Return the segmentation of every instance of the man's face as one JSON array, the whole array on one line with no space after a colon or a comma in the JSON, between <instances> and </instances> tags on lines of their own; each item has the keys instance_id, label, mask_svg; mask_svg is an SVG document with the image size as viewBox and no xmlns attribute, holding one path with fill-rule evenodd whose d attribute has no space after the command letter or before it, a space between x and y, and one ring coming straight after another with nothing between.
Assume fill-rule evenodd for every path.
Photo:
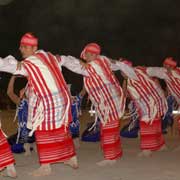
<instances>
[{"instance_id":1,"label":"man's face","mask_svg":"<svg viewBox=\"0 0 180 180\"><path fill-rule=\"evenodd\" d=\"M90 62L95 60L96 59L98 55L90 52L86 52L85 54L85 58L86 62Z\"/></svg>"},{"instance_id":2,"label":"man's face","mask_svg":"<svg viewBox=\"0 0 180 180\"><path fill-rule=\"evenodd\" d=\"M19 49L23 58L26 58L34 54L37 49L37 46L32 46L24 45L20 45Z\"/></svg>"}]
</instances>

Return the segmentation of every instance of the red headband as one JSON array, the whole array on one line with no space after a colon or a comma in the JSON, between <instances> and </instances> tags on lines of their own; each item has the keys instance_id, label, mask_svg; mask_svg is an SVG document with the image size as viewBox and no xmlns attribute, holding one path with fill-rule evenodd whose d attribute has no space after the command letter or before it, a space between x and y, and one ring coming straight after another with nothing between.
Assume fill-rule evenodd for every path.
<instances>
[{"instance_id":1,"label":"red headband","mask_svg":"<svg viewBox=\"0 0 180 180\"><path fill-rule=\"evenodd\" d=\"M37 46L38 44L38 39L33 35L29 33L26 33L26 34L22 36L20 43L20 45L26 45L33 46Z\"/></svg>"},{"instance_id":2,"label":"red headband","mask_svg":"<svg viewBox=\"0 0 180 180\"><path fill-rule=\"evenodd\" d=\"M95 43L91 43L87 44L81 53L80 57L83 59L85 58L85 53L88 52L89 52L99 55L101 51L101 49L99 45Z\"/></svg>"}]
</instances>

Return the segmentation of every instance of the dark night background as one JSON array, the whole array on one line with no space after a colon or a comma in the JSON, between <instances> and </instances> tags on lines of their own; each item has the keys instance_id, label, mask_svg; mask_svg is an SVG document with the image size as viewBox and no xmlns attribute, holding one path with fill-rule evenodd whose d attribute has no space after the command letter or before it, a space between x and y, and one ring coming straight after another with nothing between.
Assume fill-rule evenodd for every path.
<instances>
[{"instance_id":1,"label":"dark night background","mask_svg":"<svg viewBox=\"0 0 180 180\"><path fill-rule=\"evenodd\" d=\"M102 48L102 54L113 58L124 57L131 60L136 65L158 66L162 65L163 59L168 56L172 56L176 58L179 64L180 52L180 1L178 0L118 0L0 0L0 56L4 57L9 54L13 55L20 60L20 56L18 51L19 41L22 35L27 32L33 32L39 37L39 48L63 55L72 55L78 57L81 51L86 44L90 42L96 42L100 44ZM73 83L75 92L80 90L82 85L82 80L81 76L76 75L64 69L64 75L68 83ZM1 89L1 93L5 97L7 83L10 76L5 73L1 73L1 78L0 83Z\"/></svg>"}]
</instances>

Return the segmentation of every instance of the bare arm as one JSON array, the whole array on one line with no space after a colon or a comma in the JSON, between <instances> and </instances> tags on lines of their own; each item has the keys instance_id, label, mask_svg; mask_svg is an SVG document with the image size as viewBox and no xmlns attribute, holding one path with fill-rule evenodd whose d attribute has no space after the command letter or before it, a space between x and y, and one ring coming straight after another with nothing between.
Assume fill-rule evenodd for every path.
<instances>
[{"instance_id":1,"label":"bare arm","mask_svg":"<svg viewBox=\"0 0 180 180\"><path fill-rule=\"evenodd\" d=\"M127 97L127 79L124 79L122 85L122 89L124 93L125 97Z\"/></svg>"},{"instance_id":2,"label":"bare arm","mask_svg":"<svg viewBox=\"0 0 180 180\"><path fill-rule=\"evenodd\" d=\"M83 96L87 93L84 85L83 87L79 94L80 94L81 97L85 97Z\"/></svg>"},{"instance_id":3,"label":"bare arm","mask_svg":"<svg viewBox=\"0 0 180 180\"><path fill-rule=\"evenodd\" d=\"M7 94L12 101L17 105L20 103L20 97L17 96L14 92L14 86L15 78L17 77L13 76L12 76L9 82L7 90Z\"/></svg>"}]
</instances>

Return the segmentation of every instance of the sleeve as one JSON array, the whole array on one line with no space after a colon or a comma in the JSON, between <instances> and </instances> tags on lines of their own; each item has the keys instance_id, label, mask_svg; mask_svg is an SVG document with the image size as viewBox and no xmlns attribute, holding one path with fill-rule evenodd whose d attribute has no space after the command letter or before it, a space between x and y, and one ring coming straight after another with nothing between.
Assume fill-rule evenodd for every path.
<instances>
[{"instance_id":1,"label":"sleeve","mask_svg":"<svg viewBox=\"0 0 180 180\"><path fill-rule=\"evenodd\" d=\"M133 67L128 65L127 64L120 61L116 61L114 65L116 68L117 69L123 72L127 77L131 79L138 80L138 78L135 72Z\"/></svg>"},{"instance_id":2,"label":"sleeve","mask_svg":"<svg viewBox=\"0 0 180 180\"><path fill-rule=\"evenodd\" d=\"M152 77L156 77L162 79L166 79L164 80L169 79L167 74L167 70L165 68L161 67L147 67L146 71L148 75Z\"/></svg>"},{"instance_id":3,"label":"sleeve","mask_svg":"<svg viewBox=\"0 0 180 180\"><path fill-rule=\"evenodd\" d=\"M0 71L10 73L16 75L20 75L27 76L27 73L23 67L22 66L20 70L17 70L17 66L18 62L13 56L10 55L4 58L1 58L0 56Z\"/></svg>"},{"instance_id":4,"label":"sleeve","mask_svg":"<svg viewBox=\"0 0 180 180\"><path fill-rule=\"evenodd\" d=\"M101 55L100 58L101 59L105 60L109 65L112 71L118 71L119 69L119 67L114 63L117 61L110 59L112 58L109 58L103 55Z\"/></svg>"},{"instance_id":5,"label":"sleeve","mask_svg":"<svg viewBox=\"0 0 180 180\"><path fill-rule=\"evenodd\" d=\"M120 61L116 60L112 60L112 59L105 56L101 56L102 58L106 60L109 64L112 71L116 71L120 70L121 71L125 74L126 74L127 77L132 79L137 80L138 78L136 75L135 71L134 71L133 67L130 66Z\"/></svg>"},{"instance_id":6,"label":"sleeve","mask_svg":"<svg viewBox=\"0 0 180 180\"><path fill-rule=\"evenodd\" d=\"M17 75L28 76L28 74L24 67L23 66L22 64L20 69L16 69L16 71L12 74Z\"/></svg>"},{"instance_id":7,"label":"sleeve","mask_svg":"<svg viewBox=\"0 0 180 180\"><path fill-rule=\"evenodd\" d=\"M12 56L10 55L4 58L1 58L0 56L0 71L10 73L14 73L16 71L17 65L17 60Z\"/></svg>"},{"instance_id":8,"label":"sleeve","mask_svg":"<svg viewBox=\"0 0 180 180\"><path fill-rule=\"evenodd\" d=\"M74 73L80 74L86 76L88 76L88 72L86 71L85 67L82 66L79 59L76 58L72 56L60 56L61 60L59 61L59 65L62 66L63 66L70 70L71 71L76 72Z\"/></svg>"}]
</instances>

